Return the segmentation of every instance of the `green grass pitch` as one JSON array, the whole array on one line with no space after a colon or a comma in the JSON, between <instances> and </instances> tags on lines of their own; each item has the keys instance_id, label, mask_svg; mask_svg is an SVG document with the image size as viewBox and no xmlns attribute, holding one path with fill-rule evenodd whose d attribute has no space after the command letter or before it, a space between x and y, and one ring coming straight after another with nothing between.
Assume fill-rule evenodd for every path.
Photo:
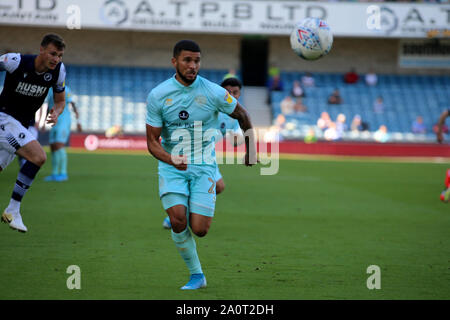
<instances>
[{"instance_id":1,"label":"green grass pitch","mask_svg":"<svg viewBox=\"0 0 450 320\"><path fill-rule=\"evenodd\" d=\"M162 221L165 216L157 192L157 162L148 155L120 155L69 153L69 181L64 183L44 182L43 178L50 173L50 158L39 174L22 204L22 216L30 232L22 234L0 224L0 299L239 299L450 299L450 204L442 203L439 198L448 164L326 160L281 160L279 174L272 176L261 176L259 167L248 168L241 165L222 165L221 170L226 183L226 191L217 198L215 217L209 233L205 238L197 238L197 248L208 283L205 289L189 292L178 289L188 281L188 272L171 239L170 232L162 228ZM8 203L19 165L15 162L0 174L0 205L3 210ZM68 290L66 283L69 275L66 271L69 265L78 265L81 271L81 290ZM381 289L368 290L366 283L369 265L378 265L381 271Z\"/></svg>"}]
</instances>

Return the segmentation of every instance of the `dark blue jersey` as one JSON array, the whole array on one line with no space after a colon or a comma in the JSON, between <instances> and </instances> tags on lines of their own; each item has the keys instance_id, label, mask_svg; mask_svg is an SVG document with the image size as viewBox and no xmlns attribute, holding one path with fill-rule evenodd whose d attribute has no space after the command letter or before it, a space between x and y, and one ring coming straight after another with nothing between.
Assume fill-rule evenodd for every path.
<instances>
[{"instance_id":1,"label":"dark blue jersey","mask_svg":"<svg viewBox=\"0 0 450 320\"><path fill-rule=\"evenodd\" d=\"M0 71L7 70L3 89L0 95L0 111L10 115L20 122L23 126L28 127L34 120L36 111L41 107L48 93L50 87L53 87L54 92L63 92L65 89L65 67L61 61L54 70L48 70L42 73L37 73L35 69L35 64L36 55L23 55L15 53L9 53L0 57Z\"/></svg>"}]
</instances>

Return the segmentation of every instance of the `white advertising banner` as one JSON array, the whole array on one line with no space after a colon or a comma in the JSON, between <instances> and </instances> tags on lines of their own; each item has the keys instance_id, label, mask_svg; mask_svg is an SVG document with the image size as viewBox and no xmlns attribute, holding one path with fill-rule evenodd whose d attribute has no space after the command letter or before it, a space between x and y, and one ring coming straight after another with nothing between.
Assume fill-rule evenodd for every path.
<instances>
[{"instance_id":1,"label":"white advertising banner","mask_svg":"<svg viewBox=\"0 0 450 320\"><path fill-rule=\"evenodd\" d=\"M0 25L22 25L63 27L71 29L87 29L91 28L151 31L202 32L244 34L286 35L290 33L296 22L306 17L315 17L324 19L329 23L335 36L369 37L424 38L430 35L437 37L449 37L450 5L446 4L388 3L370 2L361 3L345 2L266 1L212 0L62 0L0 0Z\"/></svg>"}]
</instances>

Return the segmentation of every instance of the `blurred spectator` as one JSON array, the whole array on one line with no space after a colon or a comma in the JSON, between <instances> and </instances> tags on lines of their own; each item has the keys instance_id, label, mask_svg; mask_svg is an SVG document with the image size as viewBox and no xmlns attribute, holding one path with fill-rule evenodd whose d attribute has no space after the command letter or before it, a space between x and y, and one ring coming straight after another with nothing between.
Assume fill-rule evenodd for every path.
<instances>
[{"instance_id":1,"label":"blurred spectator","mask_svg":"<svg viewBox=\"0 0 450 320\"><path fill-rule=\"evenodd\" d=\"M387 127L385 125L381 125L378 130L374 133L374 138L377 142L381 142L383 143L388 141L390 137L388 131Z\"/></svg>"},{"instance_id":2,"label":"blurred spectator","mask_svg":"<svg viewBox=\"0 0 450 320\"><path fill-rule=\"evenodd\" d=\"M346 116L342 113L341 113L337 116L336 123L336 129L338 137L342 137L343 134L346 130L347 132Z\"/></svg>"},{"instance_id":3,"label":"blurred spectator","mask_svg":"<svg viewBox=\"0 0 450 320\"><path fill-rule=\"evenodd\" d=\"M370 72L365 75L365 79L366 85L370 86L374 86L377 85L378 79L376 74L371 70L368 71Z\"/></svg>"},{"instance_id":4,"label":"blurred spectator","mask_svg":"<svg viewBox=\"0 0 450 320\"><path fill-rule=\"evenodd\" d=\"M325 112L322 112L320 117L317 122L317 127L323 131L325 130L329 127L331 122L332 122L330 117L328 113L329 112L323 111Z\"/></svg>"},{"instance_id":5,"label":"blurred spectator","mask_svg":"<svg viewBox=\"0 0 450 320\"><path fill-rule=\"evenodd\" d=\"M272 66L271 66L268 71L268 74L270 78L271 78L278 75L279 77L280 73L280 69L278 67Z\"/></svg>"},{"instance_id":6,"label":"blurred spectator","mask_svg":"<svg viewBox=\"0 0 450 320\"><path fill-rule=\"evenodd\" d=\"M229 69L227 74L223 77L223 81L224 80L228 78L238 78L236 73L235 69Z\"/></svg>"},{"instance_id":7,"label":"blurred spectator","mask_svg":"<svg viewBox=\"0 0 450 320\"><path fill-rule=\"evenodd\" d=\"M291 96L287 96L281 101L280 106L281 110L284 115L288 115L293 113L294 111L295 102L294 101Z\"/></svg>"},{"instance_id":8,"label":"blurred spectator","mask_svg":"<svg viewBox=\"0 0 450 320\"><path fill-rule=\"evenodd\" d=\"M315 131L311 128L310 128L304 138L304 142L308 144L317 142L317 138L315 134Z\"/></svg>"},{"instance_id":9,"label":"blurred spectator","mask_svg":"<svg viewBox=\"0 0 450 320\"><path fill-rule=\"evenodd\" d=\"M308 110L307 106L304 105L301 97L298 97L295 102L294 109L295 112L298 113L303 113L308 111Z\"/></svg>"},{"instance_id":10,"label":"blurred spectator","mask_svg":"<svg viewBox=\"0 0 450 320\"><path fill-rule=\"evenodd\" d=\"M267 130L264 134L264 142L277 142L282 141L282 137L280 134L280 129L275 126L271 126L268 131Z\"/></svg>"},{"instance_id":11,"label":"blurred spectator","mask_svg":"<svg viewBox=\"0 0 450 320\"><path fill-rule=\"evenodd\" d=\"M329 95L328 102L330 104L342 104L342 98L340 94L339 89L336 88L330 96Z\"/></svg>"},{"instance_id":12,"label":"blurred spectator","mask_svg":"<svg viewBox=\"0 0 450 320\"><path fill-rule=\"evenodd\" d=\"M381 96L379 96L374 102L373 106L374 112L380 114L384 112L384 106L383 97Z\"/></svg>"},{"instance_id":13,"label":"blurred spectator","mask_svg":"<svg viewBox=\"0 0 450 320\"><path fill-rule=\"evenodd\" d=\"M124 135L123 134L123 130L121 126L119 125L115 125L109 128L105 131L105 135L107 138L111 138Z\"/></svg>"},{"instance_id":14,"label":"blurred spectator","mask_svg":"<svg viewBox=\"0 0 450 320\"><path fill-rule=\"evenodd\" d=\"M291 96L294 97L305 97L304 89L302 87L299 81L297 80L293 82L293 86L291 90Z\"/></svg>"},{"instance_id":15,"label":"blurred spectator","mask_svg":"<svg viewBox=\"0 0 450 320\"><path fill-rule=\"evenodd\" d=\"M342 136L340 134L337 129L336 123L334 122L330 122L330 124L328 128L324 131L324 138L329 141L335 141L341 139Z\"/></svg>"},{"instance_id":16,"label":"blurred spectator","mask_svg":"<svg viewBox=\"0 0 450 320\"><path fill-rule=\"evenodd\" d=\"M274 76L269 78L268 85L269 91L283 91L283 83L281 79L280 75L274 75Z\"/></svg>"},{"instance_id":17,"label":"blurred spectator","mask_svg":"<svg viewBox=\"0 0 450 320\"><path fill-rule=\"evenodd\" d=\"M355 132L366 131L368 130L368 126L367 122L363 122L361 116L359 115L355 115L352 121L351 126L351 131Z\"/></svg>"},{"instance_id":18,"label":"blurred spectator","mask_svg":"<svg viewBox=\"0 0 450 320\"><path fill-rule=\"evenodd\" d=\"M303 87L314 87L315 85L315 81L311 73L307 72L301 79Z\"/></svg>"},{"instance_id":19,"label":"blurred spectator","mask_svg":"<svg viewBox=\"0 0 450 320\"><path fill-rule=\"evenodd\" d=\"M418 134L425 134L426 132L426 127L423 121L423 117L421 116L417 116L415 121L413 122L412 127L412 132Z\"/></svg>"},{"instance_id":20,"label":"blurred spectator","mask_svg":"<svg viewBox=\"0 0 450 320\"><path fill-rule=\"evenodd\" d=\"M279 114L275 120L274 124L277 128L281 130L282 129L284 129L286 121L286 119L284 115L283 114Z\"/></svg>"},{"instance_id":21,"label":"blurred spectator","mask_svg":"<svg viewBox=\"0 0 450 320\"><path fill-rule=\"evenodd\" d=\"M352 68L349 72L345 73L344 78L344 82L348 84L353 84L358 82L359 78L358 74L356 73L354 68Z\"/></svg>"}]
</instances>

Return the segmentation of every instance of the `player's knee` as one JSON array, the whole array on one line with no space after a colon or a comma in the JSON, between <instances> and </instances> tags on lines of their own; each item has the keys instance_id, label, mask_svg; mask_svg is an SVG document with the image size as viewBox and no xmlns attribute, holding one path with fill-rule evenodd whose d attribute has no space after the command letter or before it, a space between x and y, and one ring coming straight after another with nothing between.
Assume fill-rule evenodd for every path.
<instances>
[{"instance_id":1,"label":"player's knee","mask_svg":"<svg viewBox=\"0 0 450 320\"><path fill-rule=\"evenodd\" d=\"M45 152L41 152L41 153L34 155L30 161L36 165L40 167L42 167L43 166L47 159L46 153Z\"/></svg>"},{"instance_id":2,"label":"player's knee","mask_svg":"<svg viewBox=\"0 0 450 320\"><path fill-rule=\"evenodd\" d=\"M204 226L200 227L196 227L192 226L192 230L195 235L199 237L204 237L208 233L209 227Z\"/></svg>"},{"instance_id":3,"label":"player's knee","mask_svg":"<svg viewBox=\"0 0 450 320\"><path fill-rule=\"evenodd\" d=\"M170 219L171 226L174 232L177 233L181 232L186 229L187 225L187 221L185 217L184 218L176 216L171 216Z\"/></svg>"}]
</instances>

